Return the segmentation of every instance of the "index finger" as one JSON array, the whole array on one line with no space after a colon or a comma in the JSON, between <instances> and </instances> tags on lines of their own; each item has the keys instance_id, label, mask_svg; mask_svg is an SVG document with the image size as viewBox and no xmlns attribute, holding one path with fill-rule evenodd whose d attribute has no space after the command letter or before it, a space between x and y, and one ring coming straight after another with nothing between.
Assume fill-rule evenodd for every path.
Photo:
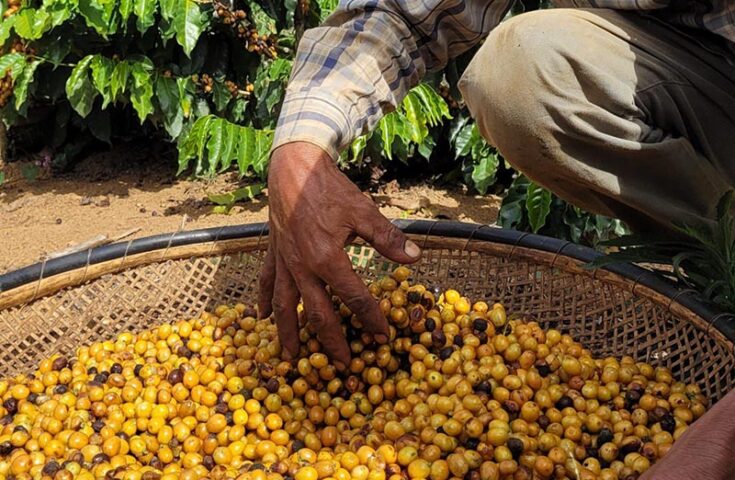
<instances>
[{"instance_id":1,"label":"index finger","mask_svg":"<svg viewBox=\"0 0 735 480\"><path fill-rule=\"evenodd\" d=\"M301 274L293 276L303 297L304 309L307 322L316 333L317 338L338 370L344 370L351 360L351 354L340 322L334 309L332 302L319 278L311 274Z\"/></svg>"}]
</instances>

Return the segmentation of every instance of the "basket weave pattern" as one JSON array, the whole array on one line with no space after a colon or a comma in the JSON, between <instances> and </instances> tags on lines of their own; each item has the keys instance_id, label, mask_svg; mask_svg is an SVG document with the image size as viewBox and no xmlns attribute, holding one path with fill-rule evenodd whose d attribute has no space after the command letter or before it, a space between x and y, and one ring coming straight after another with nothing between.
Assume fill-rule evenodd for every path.
<instances>
[{"instance_id":1,"label":"basket weave pattern","mask_svg":"<svg viewBox=\"0 0 735 480\"><path fill-rule=\"evenodd\" d=\"M662 303L632 292L636 290L559 266L565 264L531 259L513 254L494 254L436 238L424 248L422 260L412 268L414 279L428 286L455 288L472 299L503 303L511 316L537 320L545 328L558 328L570 334L598 356L632 356L638 360L670 368L680 380L699 384L710 398L719 399L733 386L735 362L732 343L687 319L680 318ZM56 352L72 353L76 347L111 338L124 331L135 332L181 318L191 318L222 303L255 302L257 292L257 275L264 252L259 241L256 247L239 253L206 253L182 259L163 259L106 275L79 285L68 287L45 297L0 311L0 368L4 377L32 371L40 360ZM368 246L354 246L348 249L354 265L363 279L375 278L395 267Z\"/></svg>"}]
</instances>

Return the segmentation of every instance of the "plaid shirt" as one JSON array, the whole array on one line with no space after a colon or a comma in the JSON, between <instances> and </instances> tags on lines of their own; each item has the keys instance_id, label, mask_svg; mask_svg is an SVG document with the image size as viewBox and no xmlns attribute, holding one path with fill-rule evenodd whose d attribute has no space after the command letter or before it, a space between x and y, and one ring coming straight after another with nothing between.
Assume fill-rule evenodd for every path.
<instances>
[{"instance_id":1,"label":"plaid shirt","mask_svg":"<svg viewBox=\"0 0 735 480\"><path fill-rule=\"evenodd\" d=\"M273 148L294 141L306 141L320 146L334 158L356 137L373 129L382 116L396 107L408 91L419 82L425 72L439 70L452 58L466 51L481 41L506 15L515 0L342 0L339 7L322 26L307 31L301 41L274 138ZM674 24L706 29L720 35L731 42L735 42L735 0L554 0L556 6L652 11Z\"/></svg>"}]
</instances>

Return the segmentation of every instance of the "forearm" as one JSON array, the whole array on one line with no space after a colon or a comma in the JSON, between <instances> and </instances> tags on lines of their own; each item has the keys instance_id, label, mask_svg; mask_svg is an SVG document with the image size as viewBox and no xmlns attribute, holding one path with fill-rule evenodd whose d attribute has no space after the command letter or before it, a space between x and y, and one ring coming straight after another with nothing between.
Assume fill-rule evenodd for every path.
<instances>
[{"instance_id":1,"label":"forearm","mask_svg":"<svg viewBox=\"0 0 735 480\"><path fill-rule=\"evenodd\" d=\"M340 7L323 26L307 31L301 41L274 140L274 148L293 141L305 141L318 145L333 158L356 137L373 129L382 116L396 107L410 89L418 83L427 71L438 70L445 66L449 59L465 51L481 40L487 32L499 22L512 4L512 0L438 0L415 2L392 0L375 1L355 0L341 3Z\"/></svg>"}]
</instances>

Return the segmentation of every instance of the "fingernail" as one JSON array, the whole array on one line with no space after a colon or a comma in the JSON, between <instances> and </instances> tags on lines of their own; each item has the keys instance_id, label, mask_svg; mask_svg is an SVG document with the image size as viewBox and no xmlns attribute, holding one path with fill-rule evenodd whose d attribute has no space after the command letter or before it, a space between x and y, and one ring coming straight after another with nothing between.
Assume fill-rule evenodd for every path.
<instances>
[{"instance_id":1,"label":"fingernail","mask_svg":"<svg viewBox=\"0 0 735 480\"><path fill-rule=\"evenodd\" d=\"M376 334L375 333L374 338L378 343L382 344L386 344L388 341L388 336L384 334Z\"/></svg>"},{"instance_id":2,"label":"fingernail","mask_svg":"<svg viewBox=\"0 0 735 480\"><path fill-rule=\"evenodd\" d=\"M338 371L343 372L341 371L345 371L346 367L345 364L340 361L333 361L334 365Z\"/></svg>"},{"instance_id":3,"label":"fingernail","mask_svg":"<svg viewBox=\"0 0 735 480\"><path fill-rule=\"evenodd\" d=\"M420 256L421 252L420 248L414 242L410 240L406 240L405 244L404 245L404 252L408 255L413 258L417 258Z\"/></svg>"}]
</instances>

